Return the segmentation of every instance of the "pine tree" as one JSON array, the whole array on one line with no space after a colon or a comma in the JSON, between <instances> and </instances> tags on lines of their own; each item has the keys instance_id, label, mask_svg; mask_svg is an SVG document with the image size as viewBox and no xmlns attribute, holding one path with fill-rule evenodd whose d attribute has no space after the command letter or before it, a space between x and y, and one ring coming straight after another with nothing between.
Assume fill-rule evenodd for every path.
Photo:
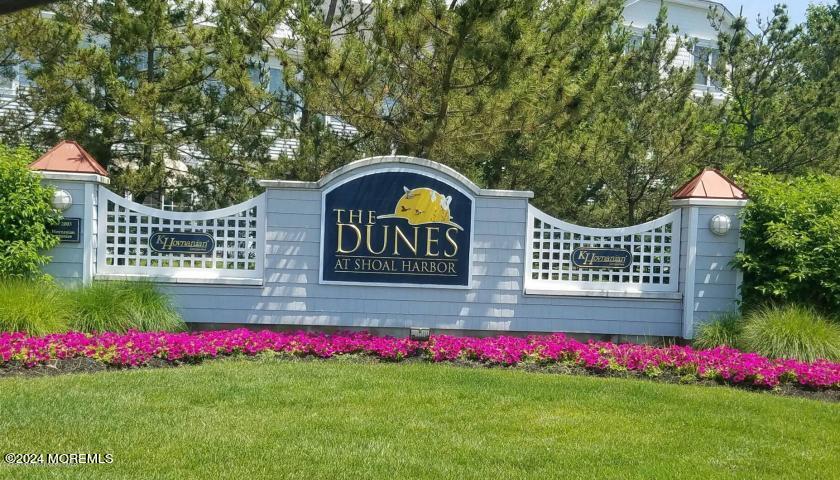
<instances>
[{"instance_id":1,"label":"pine tree","mask_svg":"<svg viewBox=\"0 0 840 480\"><path fill-rule=\"evenodd\" d=\"M785 6L777 5L772 16L760 24L755 35L748 31L745 18L738 18L730 28L721 28L722 19L718 18L720 58L715 72L728 95L722 111L716 160L733 168L792 174L828 168L837 171L838 143L838 94L837 29L838 7L812 6L807 25L791 26Z\"/></svg>"},{"instance_id":2,"label":"pine tree","mask_svg":"<svg viewBox=\"0 0 840 480\"><path fill-rule=\"evenodd\" d=\"M289 7L284 1L221 0L208 7L199 0L107 0L56 4L43 22L69 39L44 54L32 46L41 39L31 39L16 47L18 54L37 67L31 70L33 86L18 102L42 122L31 142L42 149L65 137L79 141L113 173L115 190L131 191L140 202L148 196L200 194L199 201L206 208L248 198L256 188L252 174L270 161L269 148L278 135L284 134L290 121L280 102L262 87L261 77L265 64L264 40L271 37Z\"/></svg>"},{"instance_id":3,"label":"pine tree","mask_svg":"<svg viewBox=\"0 0 840 480\"><path fill-rule=\"evenodd\" d=\"M19 80L32 76L38 71L38 66L32 59L52 59L69 45L80 41L77 32L71 28L63 28L63 25L45 18L37 9L27 9L0 18L0 86L6 95L0 96L0 138L10 144L31 143L33 129L44 123L43 119L27 108L25 104L18 101L17 95L28 97L32 92L24 85L19 85L15 91L10 90Z\"/></svg>"},{"instance_id":4,"label":"pine tree","mask_svg":"<svg viewBox=\"0 0 840 480\"><path fill-rule=\"evenodd\" d=\"M708 145L702 132L708 117L710 98L697 98L693 92L695 70L676 61L681 49L691 50L691 42L667 24L667 10L663 5L655 23L636 35L624 28L616 29L610 40L619 58L616 67L607 74L606 84L587 118L572 133L551 135L538 156L553 164L544 191L536 200L539 205L565 218L587 225L606 226L631 225L657 217L666 212L671 192L697 169ZM575 181L556 182L565 175Z\"/></svg>"},{"instance_id":5,"label":"pine tree","mask_svg":"<svg viewBox=\"0 0 840 480\"><path fill-rule=\"evenodd\" d=\"M296 119L292 127L298 146L292 155L282 157L272 167L269 177L315 180L346 163L369 154L373 150L368 147L370 133L355 134L354 128L337 117L341 110L328 93L333 74L328 67L330 61L347 37L360 34L360 29L365 29L373 13L374 4L355 0L297 1L293 6L286 22L287 27L292 33L293 43L285 45L295 53L287 56L286 71L286 86ZM347 126L350 132L336 131L335 126ZM331 124L327 122L328 117L338 121Z\"/></svg>"},{"instance_id":6,"label":"pine tree","mask_svg":"<svg viewBox=\"0 0 840 480\"><path fill-rule=\"evenodd\" d=\"M428 158L448 164L488 186L518 185L528 177L526 161L506 155L516 143L535 141L544 129L568 126L591 101L600 77L601 52L605 47L605 36L618 16L621 2L605 1L470 0L457 2L402 0L398 1L373 1L373 14L364 27L343 37L341 45L328 59L324 101L337 109L340 116L358 129L370 153L383 154L391 152Z\"/></svg>"}]
</instances>

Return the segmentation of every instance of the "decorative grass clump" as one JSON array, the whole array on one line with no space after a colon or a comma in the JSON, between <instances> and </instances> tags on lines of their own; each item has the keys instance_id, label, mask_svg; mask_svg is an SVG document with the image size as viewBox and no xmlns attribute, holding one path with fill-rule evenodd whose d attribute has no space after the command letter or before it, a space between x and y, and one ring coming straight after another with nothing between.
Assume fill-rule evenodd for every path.
<instances>
[{"instance_id":1,"label":"decorative grass clump","mask_svg":"<svg viewBox=\"0 0 840 480\"><path fill-rule=\"evenodd\" d=\"M65 291L51 283L13 279L5 279L0 284L0 331L12 332L19 331L34 335L64 332L68 330L68 320L72 312L73 307Z\"/></svg>"},{"instance_id":2,"label":"decorative grass clump","mask_svg":"<svg viewBox=\"0 0 840 480\"><path fill-rule=\"evenodd\" d=\"M185 325L167 297L150 282L95 282L91 285L68 289L53 283L8 279L0 282L0 332L24 332L30 335L37 336L74 330L84 332L125 332L129 330L148 331L179 331L185 329Z\"/></svg>"},{"instance_id":3,"label":"decorative grass clump","mask_svg":"<svg viewBox=\"0 0 840 480\"><path fill-rule=\"evenodd\" d=\"M150 331L166 330L173 331L183 330L185 325L167 298L151 282L95 282L91 285L70 292L76 309L70 321L70 325L73 330L89 332L116 332L121 333L129 330Z\"/></svg>"},{"instance_id":4,"label":"decorative grass clump","mask_svg":"<svg viewBox=\"0 0 840 480\"><path fill-rule=\"evenodd\" d=\"M139 281L141 282L128 282L123 285L127 289L125 294L128 298L128 307L129 323L133 329L141 331L184 331L186 327L183 321L171 303L168 297L159 291L152 282Z\"/></svg>"},{"instance_id":5,"label":"decorative grass clump","mask_svg":"<svg viewBox=\"0 0 840 480\"><path fill-rule=\"evenodd\" d=\"M89 286L76 289L69 293L72 298L75 312L69 323L73 330L88 332L103 332L107 331L124 332L130 328L129 318L130 312L128 289L120 282L95 282Z\"/></svg>"},{"instance_id":6,"label":"decorative grass clump","mask_svg":"<svg viewBox=\"0 0 840 480\"><path fill-rule=\"evenodd\" d=\"M743 348L769 357L780 358L791 358L803 361L813 361L819 359L840 360L840 325L834 323L811 308L795 305L788 305L781 307L764 307L756 310L747 315L742 336Z\"/></svg>"},{"instance_id":7,"label":"decorative grass clump","mask_svg":"<svg viewBox=\"0 0 840 480\"><path fill-rule=\"evenodd\" d=\"M714 317L710 322L700 325L697 332L693 343L697 347L706 349L721 346L726 346L734 348L739 348L743 329L743 320L741 316L738 312L730 312Z\"/></svg>"}]
</instances>

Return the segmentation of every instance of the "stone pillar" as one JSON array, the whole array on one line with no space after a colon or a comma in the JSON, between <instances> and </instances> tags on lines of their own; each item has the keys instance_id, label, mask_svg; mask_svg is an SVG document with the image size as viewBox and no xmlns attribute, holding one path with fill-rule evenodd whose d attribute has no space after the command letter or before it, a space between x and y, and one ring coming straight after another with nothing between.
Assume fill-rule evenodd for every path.
<instances>
[{"instance_id":1,"label":"stone pillar","mask_svg":"<svg viewBox=\"0 0 840 480\"><path fill-rule=\"evenodd\" d=\"M693 340L697 325L708 321L716 315L737 309L740 298L741 272L731 265L736 252L744 247L740 237L740 212L747 202L746 193L717 170L707 169L696 176L674 194L670 205L681 210L682 227L680 265L680 290L683 295L683 320L682 337Z\"/></svg>"}]
</instances>

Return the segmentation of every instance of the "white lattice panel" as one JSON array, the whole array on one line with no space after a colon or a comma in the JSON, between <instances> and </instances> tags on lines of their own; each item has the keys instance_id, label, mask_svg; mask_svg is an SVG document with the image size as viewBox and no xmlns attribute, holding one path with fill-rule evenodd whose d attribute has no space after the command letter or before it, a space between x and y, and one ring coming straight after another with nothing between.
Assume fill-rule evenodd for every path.
<instances>
[{"instance_id":1,"label":"white lattice panel","mask_svg":"<svg viewBox=\"0 0 840 480\"><path fill-rule=\"evenodd\" d=\"M529 205L527 257L525 287L532 290L565 292L584 291L607 292L677 292L679 279L680 213L676 211L649 222L629 227L605 229L583 227L558 220ZM571 259L573 250L580 247L620 249L629 251L632 256L632 262L628 268L585 268L574 265Z\"/></svg>"},{"instance_id":2,"label":"white lattice panel","mask_svg":"<svg viewBox=\"0 0 840 480\"><path fill-rule=\"evenodd\" d=\"M265 241L265 194L234 206L208 212L172 212L151 208L123 198L100 186L98 213L97 274L105 277L132 276L143 276L157 279L168 278L186 281L200 281L248 279L262 279ZM151 234L158 233L200 233L210 235L216 244L211 253L156 252L148 245Z\"/></svg>"}]
</instances>

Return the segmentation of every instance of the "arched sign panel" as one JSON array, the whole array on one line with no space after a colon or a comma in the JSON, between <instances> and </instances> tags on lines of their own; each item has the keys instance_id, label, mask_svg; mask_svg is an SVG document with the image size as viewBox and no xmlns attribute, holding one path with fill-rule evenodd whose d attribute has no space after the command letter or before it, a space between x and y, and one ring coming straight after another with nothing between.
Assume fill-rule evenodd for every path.
<instances>
[{"instance_id":1,"label":"arched sign panel","mask_svg":"<svg viewBox=\"0 0 840 480\"><path fill-rule=\"evenodd\" d=\"M452 184L431 176L413 171L377 171L353 178L325 192L323 200L321 282L326 283L357 283L385 285L469 287L470 278L473 202L472 197Z\"/></svg>"}]
</instances>

